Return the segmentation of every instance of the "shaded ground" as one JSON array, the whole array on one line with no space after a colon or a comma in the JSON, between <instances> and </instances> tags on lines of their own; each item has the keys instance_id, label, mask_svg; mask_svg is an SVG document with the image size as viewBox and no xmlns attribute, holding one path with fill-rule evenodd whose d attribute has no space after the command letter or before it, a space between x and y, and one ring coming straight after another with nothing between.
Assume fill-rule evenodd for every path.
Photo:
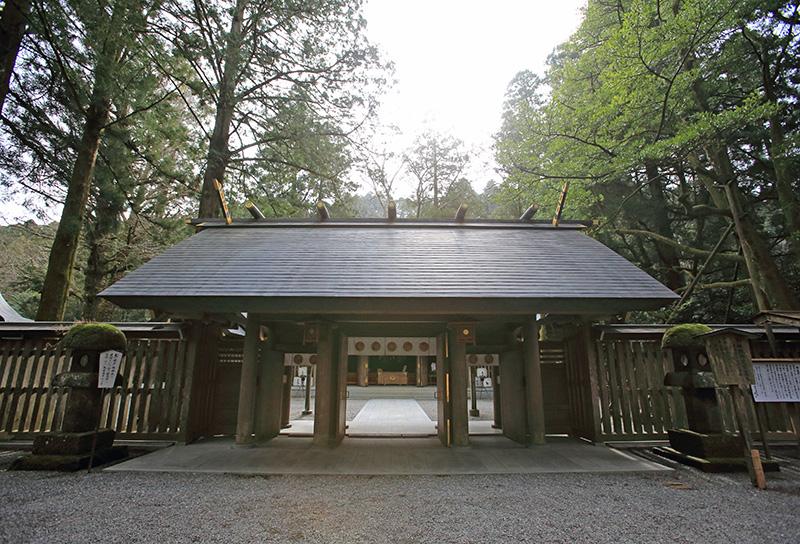
<instances>
[{"instance_id":1,"label":"shaded ground","mask_svg":"<svg viewBox=\"0 0 800 544\"><path fill-rule=\"evenodd\" d=\"M305 476L249 477L218 475L119 473L68 474L0 472L0 542L340 542L345 543L368 542L700 542L705 543L800 542L800 480L792 473L769 477L770 489L762 493L752 489L744 476L709 476L684 468L672 473L409 477Z\"/></svg>"}]
</instances>

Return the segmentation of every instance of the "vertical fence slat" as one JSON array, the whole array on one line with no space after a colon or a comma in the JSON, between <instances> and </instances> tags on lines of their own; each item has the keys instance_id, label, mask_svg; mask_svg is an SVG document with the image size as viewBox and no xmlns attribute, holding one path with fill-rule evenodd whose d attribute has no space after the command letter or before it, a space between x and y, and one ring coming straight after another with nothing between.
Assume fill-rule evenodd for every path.
<instances>
[{"instance_id":1,"label":"vertical fence slat","mask_svg":"<svg viewBox=\"0 0 800 544\"><path fill-rule=\"evenodd\" d=\"M12 385L16 364L16 355L21 346L21 342L17 341L13 341L4 343L0 361L0 433L5 427L6 412L12 413L9 408L12 391Z\"/></svg>"},{"instance_id":2,"label":"vertical fence slat","mask_svg":"<svg viewBox=\"0 0 800 544\"><path fill-rule=\"evenodd\" d=\"M9 397L8 408L8 414L4 430L11 435L15 422L18 420L20 391L23 385L25 376L27 372L27 360L33 346L31 341L25 341L17 353L14 374L11 383L11 393Z\"/></svg>"},{"instance_id":3,"label":"vertical fence slat","mask_svg":"<svg viewBox=\"0 0 800 544\"><path fill-rule=\"evenodd\" d=\"M638 407L636 400L634 377L631 370L630 357L629 342L625 341L614 341L618 365L618 371L622 392L624 416L627 421L629 434L637 434L641 433L641 427Z\"/></svg>"},{"instance_id":4,"label":"vertical fence slat","mask_svg":"<svg viewBox=\"0 0 800 544\"><path fill-rule=\"evenodd\" d=\"M630 353L636 384L637 396L640 408L640 420L643 433L650 435L654 433L653 416L654 409L653 404L652 389L649 382L645 359L643 356L640 342L630 342Z\"/></svg>"},{"instance_id":5,"label":"vertical fence slat","mask_svg":"<svg viewBox=\"0 0 800 544\"><path fill-rule=\"evenodd\" d=\"M23 382L20 400L20 407L16 429L18 433L30 432L28 420L31 412L32 406L36 393L36 386L41 373L42 361L44 342L37 342L25 362L26 366L26 373Z\"/></svg>"},{"instance_id":6,"label":"vertical fence slat","mask_svg":"<svg viewBox=\"0 0 800 544\"><path fill-rule=\"evenodd\" d=\"M46 401L50 391L51 377L54 361L54 348L50 343L46 343L45 347L41 375L35 385L38 390L32 409L31 432L45 432L46 415L45 411Z\"/></svg>"},{"instance_id":7,"label":"vertical fence slat","mask_svg":"<svg viewBox=\"0 0 800 544\"><path fill-rule=\"evenodd\" d=\"M610 409L611 411L611 404L608 381L607 366L607 356L605 352L604 345L599 339L592 343L592 347L596 353L598 385L601 406L600 408L603 434L609 435L613 433L612 423Z\"/></svg>"}]
</instances>

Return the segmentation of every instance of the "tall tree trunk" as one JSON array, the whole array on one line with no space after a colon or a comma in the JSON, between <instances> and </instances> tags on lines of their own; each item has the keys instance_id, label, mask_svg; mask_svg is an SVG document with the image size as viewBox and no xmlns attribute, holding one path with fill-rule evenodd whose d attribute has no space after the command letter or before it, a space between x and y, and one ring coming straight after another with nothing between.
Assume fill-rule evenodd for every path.
<instances>
[{"instance_id":1,"label":"tall tree trunk","mask_svg":"<svg viewBox=\"0 0 800 544\"><path fill-rule=\"evenodd\" d=\"M700 176L712 197L717 207L730 209L736 225L736 232L756 296L756 302L760 310L773 309L791 310L800 308L800 304L795 294L786 282L771 253L767 241L741 203L741 191L738 185L738 180L725 142L720 139L707 146L706 153L713 166L717 180L712 180L705 176ZM692 86L693 99L701 111L712 112L701 80L695 80ZM759 292L759 284L763 285L767 300L763 298ZM724 186L724 191L721 191L714 181Z\"/></svg>"},{"instance_id":2,"label":"tall tree trunk","mask_svg":"<svg viewBox=\"0 0 800 544\"><path fill-rule=\"evenodd\" d=\"M27 26L27 18L31 5L29 0L6 0L0 19L0 114L1 114L6 96L9 90L10 79L13 72L19 48Z\"/></svg>"},{"instance_id":3,"label":"tall tree trunk","mask_svg":"<svg viewBox=\"0 0 800 544\"><path fill-rule=\"evenodd\" d=\"M237 0L225 49L223 75L219 83L218 100L213 131L210 139L200 198L199 217L203 218L220 216L221 212L220 206L214 185L215 180L223 183L229 159L229 138L236 101L236 89L241 61L241 49L243 37L242 30L242 21L248 0Z\"/></svg>"},{"instance_id":4,"label":"tall tree trunk","mask_svg":"<svg viewBox=\"0 0 800 544\"><path fill-rule=\"evenodd\" d=\"M775 174L778 200L785 219L789 237L789 244L796 263L800 263L800 201L793 187L793 183L796 179L791 160L787 155L785 144L784 131L778 116L774 115L769 118L770 135L771 139L769 147L769 152Z\"/></svg>"},{"instance_id":5,"label":"tall tree trunk","mask_svg":"<svg viewBox=\"0 0 800 544\"><path fill-rule=\"evenodd\" d=\"M741 202L741 192L738 187L736 175L726 147L718 142L708 147L707 152L718 178L723 187L723 191L708 178L702 177L717 207L729 207L736 225L736 230L750 278L756 291L756 301L760 310L775 309L800 309L796 296L783 277L764 237ZM763 285L768 300L764 300L758 294L759 284Z\"/></svg>"},{"instance_id":6,"label":"tall tree trunk","mask_svg":"<svg viewBox=\"0 0 800 544\"><path fill-rule=\"evenodd\" d=\"M76 159L70 179L61 217L50 254L36 319L44 321L58 321L63 319L72 276L74 263L90 189L97 155L103 131L110 118L110 102L105 94L107 86L99 82L96 69L94 89L91 103L86 113L86 119Z\"/></svg>"},{"instance_id":7,"label":"tall tree trunk","mask_svg":"<svg viewBox=\"0 0 800 544\"><path fill-rule=\"evenodd\" d=\"M81 315L82 319L88 321L93 321L97 320L99 304L97 296L101 289L104 272L104 257L101 242L101 235L93 228L87 230L85 244L88 249L88 256L84 273L84 300Z\"/></svg>"},{"instance_id":8,"label":"tall tree trunk","mask_svg":"<svg viewBox=\"0 0 800 544\"><path fill-rule=\"evenodd\" d=\"M663 181L660 176L657 164L651 160L645 160L645 168L652 204L653 202L652 216L655 223L655 232L671 240L675 238L668 213L667 203L663 188ZM666 270L666 285L674 291L683 286L683 279L680 270L680 262L678 252L674 246L655 242L659 259Z\"/></svg>"},{"instance_id":9,"label":"tall tree trunk","mask_svg":"<svg viewBox=\"0 0 800 544\"><path fill-rule=\"evenodd\" d=\"M794 168L785 143L785 133L780 116L774 112L768 119L770 138L767 148L774 170L778 201L785 219L790 248L794 258L795 263L800 263L800 199L793 188L793 184L797 179L797 173ZM779 108L778 92L775 87L775 79L772 69L772 55L767 40L761 38L759 34L743 26L743 33L759 52L754 56L761 67L762 82L766 101Z\"/></svg>"}]
</instances>

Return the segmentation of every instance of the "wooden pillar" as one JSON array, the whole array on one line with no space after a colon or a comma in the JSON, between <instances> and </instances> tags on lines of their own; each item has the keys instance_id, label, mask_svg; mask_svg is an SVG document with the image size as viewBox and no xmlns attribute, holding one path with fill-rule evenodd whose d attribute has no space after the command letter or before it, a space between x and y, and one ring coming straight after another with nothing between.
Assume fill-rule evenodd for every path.
<instances>
[{"instance_id":1,"label":"wooden pillar","mask_svg":"<svg viewBox=\"0 0 800 544\"><path fill-rule=\"evenodd\" d=\"M437 408L437 434L442 444L449 448L451 444L450 397L449 371L447 363L446 350L447 334L440 334L437 338L436 370Z\"/></svg>"},{"instance_id":2,"label":"wooden pillar","mask_svg":"<svg viewBox=\"0 0 800 544\"><path fill-rule=\"evenodd\" d=\"M522 352L520 348L511 344L510 349L501 353L500 363L501 373L500 387L501 395L501 411L503 436L522 444L527 444L527 419L525 407L525 397L524 374L522 356Z\"/></svg>"},{"instance_id":3,"label":"wooden pillar","mask_svg":"<svg viewBox=\"0 0 800 544\"><path fill-rule=\"evenodd\" d=\"M257 383L259 366L260 320L257 315L250 313L247 319L244 344L237 417L236 444L246 444L252 442L255 428L254 422L257 391Z\"/></svg>"},{"instance_id":4,"label":"wooden pillar","mask_svg":"<svg viewBox=\"0 0 800 544\"><path fill-rule=\"evenodd\" d=\"M267 440L279 435L282 424L282 402L284 394L283 388L284 360L283 353L270 349L274 343L273 330L270 330L270 339L262 346L261 353L260 370L258 382L258 388L255 435L257 440Z\"/></svg>"},{"instance_id":5,"label":"wooden pillar","mask_svg":"<svg viewBox=\"0 0 800 544\"><path fill-rule=\"evenodd\" d=\"M419 370L418 377L418 384L421 386L429 386L429 364L430 364L428 356L418 356L418 366Z\"/></svg>"},{"instance_id":6,"label":"wooden pillar","mask_svg":"<svg viewBox=\"0 0 800 544\"><path fill-rule=\"evenodd\" d=\"M359 356L357 370L357 381L359 386L364 387L368 386L369 358L369 356Z\"/></svg>"},{"instance_id":7,"label":"wooden pillar","mask_svg":"<svg viewBox=\"0 0 800 544\"><path fill-rule=\"evenodd\" d=\"M346 374L347 366L346 345L342 349L341 342L341 336L335 333L330 323L321 323L318 327L318 333L316 375L315 418L313 443L316 445L335 446L344 438L345 430ZM344 357L341 356L344 348Z\"/></svg>"},{"instance_id":8,"label":"wooden pillar","mask_svg":"<svg viewBox=\"0 0 800 544\"><path fill-rule=\"evenodd\" d=\"M528 442L532 444L545 444L545 427L543 393L539 346L538 337L539 325L532 319L525 323L523 331L523 364L525 380L525 392Z\"/></svg>"},{"instance_id":9,"label":"wooden pillar","mask_svg":"<svg viewBox=\"0 0 800 544\"><path fill-rule=\"evenodd\" d=\"M502 400L500 382L500 365L498 361L498 365L489 368L492 380L493 414L494 421L492 427L496 429L502 429Z\"/></svg>"},{"instance_id":10,"label":"wooden pillar","mask_svg":"<svg viewBox=\"0 0 800 544\"><path fill-rule=\"evenodd\" d=\"M417 387L422 387L421 379L422 381L422 368L423 370L422 357L417 355L416 359L415 382Z\"/></svg>"},{"instance_id":11,"label":"wooden pillar","mask_svg":"<svg viewBox=\"0 0 800 544\"><path fill-rule=\"evenodd\" d=\"M304 408L301 415L308 415L312 413L310 400L311 398L311 393L314 370L314 365L306 366L306 373L304 386Z\"/></svg>"},{"instance_id":12,"label":"wooden pillar","mask_svg":"<svg viewBox=\"0 0 800 544\"><path fill-rule=\"evenodd\" d=\"M466 357L466 344L457 340L459 330L453 329L448 332L448 347L450 379L450 398L452 441L453 446L469 446L467 394L468 383Z\"/></svg>"},{"instance_id":13,"label":"wooden pillar","mask_svg":"<svg viewBox=\"0 0 800 544\"><path fill-rule=\"evenodd\" d=\"M576 340L578 348L577 352L584 355L581 359L574 361L576 372L581 372L585 378L586 386L581 389L583 393L584 411L587 417L591 417L591 422L585 421L583 426L585 437L595 442L601 441L602 435L598 380L597 371L597 354L591 325L585 325L580 328Z\"/></svg>"},{"instance_id":14,"label":"wooden pillar","mask_svg":"<svg viewBox=\"0 0 800 544\"><path fill-rule=\"evenodd\" d=\"M204 324L198 321L191 321L186 334L185 375L182 394L180 401L181 410L180 415L181 441L187 443L191 442L202 436L206 435L211 415L210 411L213 397L213 377L218 355L218 345L220 334L220 327L216 324Z\"/></svg>"},{"instance_id":15,"label":"wooden pillar","mask_svg":"<svg viewBox=\"0 0 800 544\"><path fill-rule=\"evenodd\" d=\"M477 371L477 367L473 366L468 366L468 373L470 396L470 404L469 417L480 417L480 412L477 405L477 389L476 385Z\"/></svg>"},{"instance_id":16,"label":"wooden pillar","mask_svg":"<svg viewBox=\"0 0 800 544\"><path fill-rule=\"evenodd\" d=\"M289 365L285 365L282 372L281 385L282 390L280 412L281 413L280 424L281 428L286 428L291 427L290 421L291 413L291 397L294 372L295 366Z\"/></svg>"}]
</instances>

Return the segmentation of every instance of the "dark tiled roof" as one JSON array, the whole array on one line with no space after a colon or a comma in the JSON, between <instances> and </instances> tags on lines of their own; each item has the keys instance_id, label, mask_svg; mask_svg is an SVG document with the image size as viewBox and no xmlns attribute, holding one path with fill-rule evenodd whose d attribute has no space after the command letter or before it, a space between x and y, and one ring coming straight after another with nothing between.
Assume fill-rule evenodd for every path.
<instances>
[{"instance_id":1,"label":"dark tiled roof","mask_svg":"<svg viewBox=\"0 0 800 544\"><path fill-rule=\"evenodd\" d=\"M497 223L438 224L434 223L292 223L240 223L235 225L208 228L174 246L105 290L101 295L119 304L140 297L331 297L546 299L617 299L629 301L634 309L636 300L671 302L676 297L670 290L607 247L578 230L576 224L565 228L548 228L541 224Z\"/></svg>"}]
</instances>

